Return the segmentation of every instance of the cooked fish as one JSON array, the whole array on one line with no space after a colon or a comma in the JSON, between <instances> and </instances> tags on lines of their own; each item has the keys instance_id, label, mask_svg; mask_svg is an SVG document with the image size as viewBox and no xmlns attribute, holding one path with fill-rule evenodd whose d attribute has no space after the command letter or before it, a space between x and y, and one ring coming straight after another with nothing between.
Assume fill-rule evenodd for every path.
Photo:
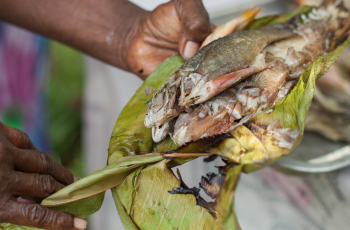
<instances>
[{"instance_id":1,"label":"cooked fish","mask_svg":"<svg viewBox=\"0 0 350 230\"><path fill-rule=\"evenodd\" d=\"M252 31L243 31L228 35L205 46L192 58L170 77L168 81L154 96L153 103L149 108L145 121L146 127L157 127L158 131L164 129L162 125L172 121L173 128L167 128L175 143L180 146L192 141L228 132L245 123L260 112L277 103L291 91L303 71L318 57L332 49L332 45L340 41L344 33L349 33L342 28L348 24L344 19L346 14L349 20L349 13L345 14L339 9L329 6L312 11L308 18L302 16L302 22L298 22L294 25L284 24L267 27Z\"/></svg>"},{"instance_id":2,"label":"cooked fish","mask_svg":"<svg viewBox=\"0 0 350 230\"><path fill-rule=\"evenodd\" d=\"M292 29L281 26L272 26L250 31L242 31L228 35L212 42L198 51L195 55L174 73L163 86L162 88L155 93L145 119L145 127L151 127L156 126L158 127L174 118L188 106L198 104L210 99L228 88L234 84L243 80L247 77L255 73L272 67L274 63L265 63L265 52L262 52L267 45L275 41L295 35Z\"/></svg>"}]
</instances>

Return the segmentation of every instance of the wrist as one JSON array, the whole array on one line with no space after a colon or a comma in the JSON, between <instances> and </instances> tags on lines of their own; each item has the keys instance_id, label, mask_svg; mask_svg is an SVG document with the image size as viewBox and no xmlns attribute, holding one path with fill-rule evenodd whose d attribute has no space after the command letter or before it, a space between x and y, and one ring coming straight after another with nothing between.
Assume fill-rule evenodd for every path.
<instances>
[{"instance_id":1,"label":"wrist","mask_svg":"<svg viewBox=\"0 0 350 230\"><path fill-rule=\"evenodd\" d=\"M136 34L142 20L140 19L148 12L128 1L124 0L77 0L73 1L69 0L52 1L42 0L31 1L9 0L2 0L0 10L0 18L4 20L25 28L53 39L75 48L100 60L123 69L130 71L126 59L131 41Z\"/></svg>"},{"instance_id":2,"label":"wrist","mask_svg":"<svg viewBox=\"0 0 350 230\"><path fill-rule=\"evenodd\" d=\"M114 36L115 41L112 43L116 44L116 48L115 52L116 56L115 63L111 63L118 67L130 72L134 72L130 65L128 62L128 57L130 49L132 42L139 34L141 30L143 20L149 12L144 10L133 4L128 1L129 6L125 7L125 19L119 21L116 27L116 33Z\"/></svg>"}]
</instances>

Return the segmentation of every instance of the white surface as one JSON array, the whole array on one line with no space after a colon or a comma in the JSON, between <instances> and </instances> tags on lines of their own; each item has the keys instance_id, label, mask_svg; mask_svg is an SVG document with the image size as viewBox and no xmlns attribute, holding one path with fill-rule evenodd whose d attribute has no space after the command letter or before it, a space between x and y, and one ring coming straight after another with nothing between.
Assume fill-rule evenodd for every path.
<instances>
[{"instance_id":1,"label":"white surface","mask_svg":"<svg viewBox=\"0 0 350 230\"><path fill-rule=\"evenodd\" d=\"M263 4L268 2L272 2L274 0L247 0L243 1L233 0L203 0L204 5L208 12L211 18L212 18L223 15L223 14L230 13L242 10L244 8L250 7L258 2L260 3L258 4ZM132 0L130 1L134 3L147 10L152 10L162 3L165 3L169 1L161 0Z\"/></svg>"}]
</instances>

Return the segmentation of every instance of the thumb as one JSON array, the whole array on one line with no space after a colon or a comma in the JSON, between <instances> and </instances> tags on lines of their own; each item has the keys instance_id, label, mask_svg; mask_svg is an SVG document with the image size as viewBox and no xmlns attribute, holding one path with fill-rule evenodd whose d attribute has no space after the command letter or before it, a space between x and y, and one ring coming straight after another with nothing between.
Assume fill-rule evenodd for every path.
<instances>
[{"instance_id":1,"label":"thumb","mask_svg":"<svg viewBox=\"0 0 350 230\"><path fill-rule=\"evenodd\" d=\"M187 60L193 56L198 50L201 44L210 33L211 31L211 26L208 14L201 0L178 0L174 1L175 7L179 17L181 24L181 33L179 39L179 50L184 59Z\"/></svg>"}]
</instances>

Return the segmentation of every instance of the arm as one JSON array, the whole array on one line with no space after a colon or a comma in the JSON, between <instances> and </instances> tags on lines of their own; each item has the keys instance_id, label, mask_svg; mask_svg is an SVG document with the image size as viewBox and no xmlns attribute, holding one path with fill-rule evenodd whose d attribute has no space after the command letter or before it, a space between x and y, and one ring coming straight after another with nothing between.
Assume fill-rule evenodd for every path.
<instances>
[{"instance_id":1,"label":"arm","mask_svg":"<svg viewBox=\"0 0 350 230\"><path fill-rule=\"evenodd\" d=\"M56 40L75 48L96 58L123 69L128 69L125 62L126 48L125 43L129 40L133 30L139 22L146 11L127 1L123 0L62 0L58 1L50 0L2 0L0 10L0 18L16 25Z\"/></svg>"},{"instance_id":2,"label":"arm","mask_svg":"<svg viewBox=\"0 0 350 230\"><path fill-rule=\"evenodd\" d=\"M125 70L133 72L145 79L155 68L167 58L177 53L181 53L185 59L189 59L199 48L201 43L211 31L209 17L203 5L201 0L179 0L169 2L158 7L152 12L148 12L125 0L50 0L1 0L0 19L4 20L61 42L75 48L96 58Z\"/></svg>"}]
</instances>

